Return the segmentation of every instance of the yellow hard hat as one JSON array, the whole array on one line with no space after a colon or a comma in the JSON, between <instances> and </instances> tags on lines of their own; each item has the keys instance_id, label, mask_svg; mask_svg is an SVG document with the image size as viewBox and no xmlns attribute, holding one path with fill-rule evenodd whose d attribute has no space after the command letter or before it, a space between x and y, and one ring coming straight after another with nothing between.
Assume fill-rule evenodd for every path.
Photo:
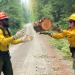
<instances>
[{"instance_id":1,"label":"yellow hard hat","mask_svg":"<svg viewBox=\"0 0 75 75\"><path fill-rule=\"evenodd\" d=\"M67 19L71 20L75 20L75 13L74 13Z\"/></svg>"}]
</instances>

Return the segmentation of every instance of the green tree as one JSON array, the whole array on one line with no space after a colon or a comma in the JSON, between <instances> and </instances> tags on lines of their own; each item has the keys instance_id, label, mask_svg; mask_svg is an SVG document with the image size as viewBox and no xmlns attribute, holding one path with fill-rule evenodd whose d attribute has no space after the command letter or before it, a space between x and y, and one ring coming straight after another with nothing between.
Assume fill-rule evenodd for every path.
<instances>
[{"instance_id":1,"label":"green tree","mask_svg":"<svg viewBox=\"0 0 75 75\"><path fill-rule=\"evenodd\" d=\"M63 26L61 27L65 27L63 28L67 27L66 21L69 15L73 13L74 11L75 13L75 0L69 0L71 1L67 0L63 1L65 0L35 0L37 1L33 0L32 0L33 4L32 2L32 12L33 10L32 14L32 18L34 18L34 20L38 20L43 17L47 17L53 20L55 24L59 24Z\"/></svg>"}]
</instances>

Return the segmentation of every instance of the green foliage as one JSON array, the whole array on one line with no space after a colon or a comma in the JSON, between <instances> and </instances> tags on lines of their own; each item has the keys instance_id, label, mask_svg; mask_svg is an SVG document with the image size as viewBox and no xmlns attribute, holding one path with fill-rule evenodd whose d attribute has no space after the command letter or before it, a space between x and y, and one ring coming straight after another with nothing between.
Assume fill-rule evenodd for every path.
<instances>
[{"instance_id":1,"label":"green foliage","mask_svg":"<svg viewBox=\"0 0 75 75\"><path fill-rule=\"evenodd\" d=\"M13 31L13 34L20 28L22 23L24 22L24 17L23 19L22 12L23 10L21 6L20 0L0 0L0 11L3 11L7 13L9 17L9 21L11 22L9 22L11 30Z\"/></svg>"},{"instance_id":2,"label":"green foliage","mask_svg":"<svg viewBox=\"0 0 75 75\"><path fill-rule=\"evenodd\" d=\"M62 56L66 59L70 59L71 58L71 54L69 48L69 44L67 40L66 39L62 39L58 40L53 38L50 38L49 42L51 46L52 45L55 46L59 51L60 53L61 51Z\"/></svg>"},{"instance_id":3,"label":"green foliage","mask_svg":"<svg viewBox=\"0 0 75 75\"><path fill-rule=\"evenodd\" d=\"M21 28L21 22L19 20L12 18L10 18L9 23L12 34L15 34L17 30Z\"/></svg>"},{"instance_id":4,"label":"green foliage","mask_svg":"<svg viewBox=\"0 0 75 75\"><path fill-rule=\"evenodd\" d=\"M56 25L56 23L60 25L62 26L60 27L67 28L67 23L66 22L68 18L68 16L74 12L75 12L75 0L69 0L71 1L67 0L63 1L65 0L30 0L33 2L32 5L32 20L34 17L34 21L38 20L44 17L47 17L53 20Z\"/></svg>"}]
</instances>

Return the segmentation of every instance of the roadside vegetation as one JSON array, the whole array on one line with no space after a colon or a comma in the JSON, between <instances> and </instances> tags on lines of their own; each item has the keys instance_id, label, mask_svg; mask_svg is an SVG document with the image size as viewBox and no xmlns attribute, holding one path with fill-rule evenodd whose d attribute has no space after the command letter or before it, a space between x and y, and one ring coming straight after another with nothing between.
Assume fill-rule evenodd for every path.
<instances>
[{"instance_id":1,"label":"roadside vegetation","mask_svg":"<svg viewBox=\"0 0 75 75\"><path fill-rule=\"evenodd\" d=\"M61 39L59 40L52 38L51 37L49 41L50 45L54 46L58 49L58 53L59 51L60 53L64 58L65 59L69 59L70 61L71 57L71 54L69 48L69 44L67 40L65 39Z\"/></svg>"}]
</instances>

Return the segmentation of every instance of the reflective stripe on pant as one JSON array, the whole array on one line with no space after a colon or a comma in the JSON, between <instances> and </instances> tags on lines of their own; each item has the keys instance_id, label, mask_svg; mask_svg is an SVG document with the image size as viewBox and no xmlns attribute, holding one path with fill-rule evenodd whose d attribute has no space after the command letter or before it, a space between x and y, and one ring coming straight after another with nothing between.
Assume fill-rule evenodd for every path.
<instances>
[{"instance_id":1,"label":"reflective stripe on pant","mask_svg":"<svg viewBox=\"0 0 75 75\"><path fill-rule=\"evenodd\" d=\"M1 75L1 73L2 71L4 75L13 75L12 67L10 59L10 57L0 56L0 75Z\"/></svg>"}]
</instances>

